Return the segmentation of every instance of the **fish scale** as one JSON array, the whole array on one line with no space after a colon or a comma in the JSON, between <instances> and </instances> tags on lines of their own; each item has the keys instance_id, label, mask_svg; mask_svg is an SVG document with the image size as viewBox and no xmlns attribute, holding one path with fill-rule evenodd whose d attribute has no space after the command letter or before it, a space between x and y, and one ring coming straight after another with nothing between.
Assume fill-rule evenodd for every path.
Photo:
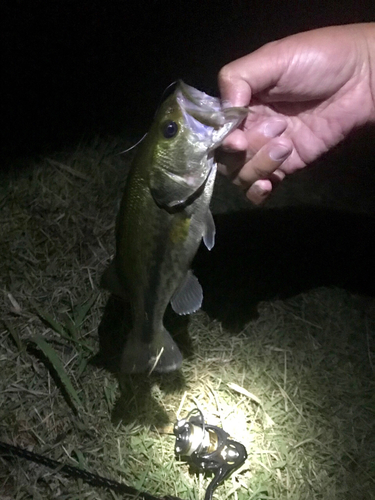
<instances>
[{"instance_id":1,"label":"fish scale","mask_svg":"<svg viewBox=\"0 0 375 500\"><path fill-rule=\"evenodd\" d=\"M102 285L124 300L130 301L133 323L122 353L121 371L125 373L136 373L146 371L168 372L178 369L182 362L182 355L163 323L164 314L169 302L178 314L189 314L200 308L203 297L202 287L189 268L202 239L210 250L214 243L215 228L209 208L216 174L213 151L231 131L239 125L248 112L245 108L222 108L219 100L179 81L175 90L159 108L147 135L140 145L133 161L125 189L116 223L116 256L102 278Z\"/></svg>"}]
</instances>

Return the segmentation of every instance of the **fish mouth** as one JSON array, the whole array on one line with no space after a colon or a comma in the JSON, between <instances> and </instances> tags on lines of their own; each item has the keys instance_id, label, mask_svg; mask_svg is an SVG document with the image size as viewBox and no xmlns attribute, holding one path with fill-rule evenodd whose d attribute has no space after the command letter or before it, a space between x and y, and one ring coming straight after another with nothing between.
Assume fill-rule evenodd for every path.
<instances>
[{"instance_id":1,"label":"fish mouth","mask_svg":"<svg viewBox=\"0 0 375 500\"><path fill-rule=\"evenodd\" d=\"M185 122L187 126L192 132L198 136L199 140L206 142L210 150L214 149L219 146L226 136L241 123L248 113L248 109L243 107L230 107L224 106L219 98L210 96L204 92L186 84L180 80L177 85L176 93L177 101L184 116Z\"/></svg>"},{"instance_id":2,"label":"fish mouth","mask_svg":"<svg viewBox=\"0 0 375 500\"><path fill-rule=\"evenodd\" d=\"M186 84L180 80L178 83L176 92L177 94L177 100L182 110L192 117L199 121L203 125L216 128L222 126L224 123L220 100L219 98L210 96L202 91Z\"/></svg>"},{"instance_id":3,"label":"fish mouth","mask_svg":"<svg viewBox=\"0 0 375 500\"><path fill-rule=\"evenodd\" d=\"M221 110L221 102L219 98L211 96L187 84L180 80L178 83L178 90L180 91L181 97L186 99L192 109L216 112Z\"/></svg>"}]
</instances>

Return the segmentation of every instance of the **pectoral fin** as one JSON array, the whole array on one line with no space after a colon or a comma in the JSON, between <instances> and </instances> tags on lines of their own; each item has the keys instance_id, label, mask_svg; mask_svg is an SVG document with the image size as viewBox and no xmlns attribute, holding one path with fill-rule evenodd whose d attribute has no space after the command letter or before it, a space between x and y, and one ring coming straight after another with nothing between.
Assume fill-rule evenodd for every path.
<instances>
[{"instance_id":1,"label":"pectoral fin","mask_svg":"<svg viewBox=\"0 0 375 500\"><path fill-rule=\"evenodd\" d=\"M176 291L171 300L171 305L174 311L178 314L183 315L190 314L198 310L201 306L203 299L203 291L201 286L198 280L191 271L189 271L184 281Z\"/></svg>"},{"instance_id":2,"label":"pectoral fin","mask_svg":"<svg viewBox=\"0 0 375 500\"><path fill-rule=\"evenodd\" d=\"M208 250L212 249L215 243L215 236L216 230L214 220L212 214L210 210L208 210L206 220L206 227L205 232L203 236L203 239L204 243Z\"/></svg>"}]
</instances>

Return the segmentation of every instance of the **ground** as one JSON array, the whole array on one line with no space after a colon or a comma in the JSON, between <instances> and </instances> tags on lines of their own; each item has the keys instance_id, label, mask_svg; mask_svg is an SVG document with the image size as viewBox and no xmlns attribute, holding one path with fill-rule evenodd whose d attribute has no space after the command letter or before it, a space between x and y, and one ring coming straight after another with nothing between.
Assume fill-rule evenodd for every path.
<instances>
[{"instance_id":1,"label":"ground","mask_svg":"<svg viewBox=\"0 0 375 500\"><path fill-rule=\"evenodd\" d=\"M2 175L0 195L1 312L0 329L0 440L125 483L158 496L172 495L187 499L203 498L210 478L194 472L174 454L173 422L198 405L209 423L219 425L247 447L248 459L215 493L215 499L256 500L375 499L375 417L374 382L375 321L372 309L374 200L373 185L363 174L371 163L363 164L360 176L350 162L344 176L339 161L313 167L309 173L291 177L264 208L255 209L225 180L219 179L213 203L217 224L217 247L212 254L200 250L194 265L206 293L202 311L181 320L170 313L166 322L186 356L181 371L170 375L122 376L116 372L116 358L109 353L119 352L119 325L126 317L126 307L99 288L100 276L114 252L114 221L131 157L119 155L118 140L100 139L28 163L23 170ZM114 493L91 486L27 461L1 456L0 461L0 499L42 499L121 498ZM245 215L226 215L239 209L246 209ZM105 308L111 319L102 320Z\"/></svg>"}]
</instances>

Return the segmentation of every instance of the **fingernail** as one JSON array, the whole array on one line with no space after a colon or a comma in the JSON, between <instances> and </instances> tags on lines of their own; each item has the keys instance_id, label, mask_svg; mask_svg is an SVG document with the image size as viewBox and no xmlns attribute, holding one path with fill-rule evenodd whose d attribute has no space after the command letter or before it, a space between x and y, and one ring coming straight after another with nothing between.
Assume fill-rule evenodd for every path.
<instances>
[{"instance_id":1,"label":"fingernail","mask_svg":"<svg viewBox=\"0 0 375 500\"><path fill-rule=\"evenodd\" d=\"M230 146L227 146L223 144L222 146L221 144L221 150L228 153L235 153L239 151L239 150L234 148Z\"/></svg>"},{"instance_id":2,"label":"fingernail","mask_svg":"<svg viewBox=\"0 0 375 500\"><path fill-rule=\"evenodd\" d=\"M260 197L261 197L265 196L269 194L269 189L265 189L262 184L264 183L262 182L264 181L260 180L252 184L250 188L249 187L249 192L253 195Z\"/></svg>"},{"instance_id":3,"label":"fingernail","mask_svg":"<svg viewBox=\"0 0 375 500\"><path fill-rule=\"evenodd\" d=\"M257 205L262 203L268 196L270 193L270 191L262 189L262 188L258 186L253 184L249 189L246 194L247 198L255 204Z\"/></svg>"},{"instance_id":4,"label":"fingernail","mask_svg":"<svg viewBox=\"0 0 375 500\"><path fill-rule=\"evenodd\" d=\"M269 121L264 124L262 128L263 133L266 137L271 138L275 137L279 135L283 132L285 131L287 125L285 121L281 119L282 120L275 120Z\"/></svg>"},{"instance_id":5,"label":"fingernail","mask_svg":"<svg viewBox=\"0 0 375 500\"><path fill-rule=\"evenodd\" d=\"M233 107L233 104L228 100L222 100L221 103L222 108L229 108Z\"/></svg>"},{"instance_id":6,"label":"fingernail","mask_svg":"<svg viewBox=\"0 0 375 500\"><path fill-rule=\"evenodd\" d=\"M271 150L269 154L269 156L272 160L277 161L284 161L291 153L291 149L288 147L284 145L275 145Z\"/></svg>"},{"instance_id":7,"label":"fingernail","mask_svg":"<svg viewBox=\"0 0 375 500\"><path fill-rule=\"evenodd\" d=\"M262 197L266 195L267 193L267 191L258 186L254 185L250 188L252 194L258 196L258 197Z\"/></svg>"}]
</instances>

